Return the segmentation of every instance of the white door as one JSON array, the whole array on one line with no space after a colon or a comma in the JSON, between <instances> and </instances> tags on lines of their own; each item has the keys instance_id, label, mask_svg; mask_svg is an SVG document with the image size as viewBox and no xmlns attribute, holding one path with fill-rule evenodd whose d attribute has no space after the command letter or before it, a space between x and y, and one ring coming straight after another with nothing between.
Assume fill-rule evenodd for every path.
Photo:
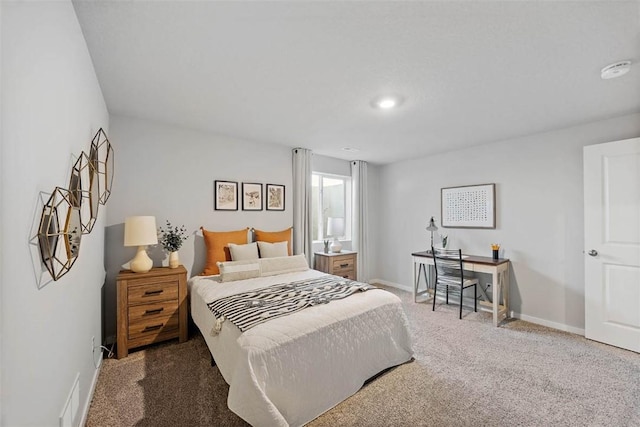
<instances>
[{"instance_id":1,"label":"white door","mask_svg":"<svg viewBox=\"0 0 640 427\"><path fill-rule=\"evenodd\" d=\"M640 138L624 140L584 147L584 198L585 232L585 333L587 338L635 351L640 353Z\"/></svg>"}]
</instances>

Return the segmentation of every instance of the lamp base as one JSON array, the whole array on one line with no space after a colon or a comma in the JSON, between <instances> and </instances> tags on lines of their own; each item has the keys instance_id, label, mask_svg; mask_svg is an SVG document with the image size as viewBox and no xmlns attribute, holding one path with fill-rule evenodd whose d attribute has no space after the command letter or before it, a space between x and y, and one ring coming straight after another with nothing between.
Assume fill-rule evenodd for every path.
<instances>
[{"instance_id":1,"label":"lamp base","mask_svg":"<svg viewBox=\"0 0 640 427\"><path fill-rule=\"evenodd\" d=\"M331 244L329 248L331 252L337 253L341 252L342 248L342 246L338 239L335 239Z\"/></svg>"},{"instance_id":2,"label":"lamp base","mask_svg":"<svg viewBox=\"0 0 640 427\"><path fill-rule=\"evenodd\" d=\"M149 257L146 251L146 246L139 246L137 250L136 256L130 261L130 268L132 272L139 273L145 273L151 270L153 266L153 261Z\"/></svg>"}]
</instances>

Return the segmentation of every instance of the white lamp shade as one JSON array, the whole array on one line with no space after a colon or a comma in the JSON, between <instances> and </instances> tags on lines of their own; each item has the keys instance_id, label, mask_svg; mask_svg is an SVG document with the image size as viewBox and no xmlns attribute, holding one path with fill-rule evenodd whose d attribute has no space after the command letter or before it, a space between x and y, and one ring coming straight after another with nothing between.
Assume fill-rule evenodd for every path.
<instances>
[{"instance_id":1,"label":"white lamp shade","mask_svg":"<svg viewBox=\"0 0 640 427\"><path fill-rule=\"evenodd\" d=\"M338 217L329 217L327 227L327 235L334 237L340 237L344 235L345 231L345 222L344 218Z\"/></svg>"},{"instance_id":2,"label":"white lamp shade","mask_svg":"<svg viewBox=\"0 0 640 427\"><path fill-rule=\"evenodd\" d=\"M125 218L124 242L124 246L140 246L158 244L157 235L156 221L154 216L135 216Z\"/></svg>"}]
</instances>

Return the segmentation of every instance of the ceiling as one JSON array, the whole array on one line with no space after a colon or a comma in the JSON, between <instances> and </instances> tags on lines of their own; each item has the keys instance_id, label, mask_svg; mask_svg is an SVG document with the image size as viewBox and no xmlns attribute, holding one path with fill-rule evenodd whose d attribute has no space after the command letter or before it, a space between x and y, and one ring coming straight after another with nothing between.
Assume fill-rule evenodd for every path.
<instances>
[{"instance_id":1,"label":"ceiling","mask_svg":"<svg viewBox=\"0 0 640 427\"><path fill-rule=\"evenodd\" d=\"M200 1L73 1L110 113L143 118L253 141L309 148L319 154L346 159L359 159L381 164L542 132L640 111L640 1L508 1L341 2L327 1L228 2ZM601 80L600 69L619 60L633 60L631 72L617 79ZM374 109L371 100L385 94L401 95L403 103L395 110ZM357 152L343 151L345 147L356 148Z\"/></svg>"}]
</instances>

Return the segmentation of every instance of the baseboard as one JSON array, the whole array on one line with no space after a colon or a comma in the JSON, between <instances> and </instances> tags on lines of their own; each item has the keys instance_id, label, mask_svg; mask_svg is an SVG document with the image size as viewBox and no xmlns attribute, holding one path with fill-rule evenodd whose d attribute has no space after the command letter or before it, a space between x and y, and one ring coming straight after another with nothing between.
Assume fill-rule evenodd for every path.
<instances>
[{"instance_id":1,"label":"baseboard","mask_svg":"<svg viewBox=\"0 0 640 427\"><path fill-rule=\"evenodd\" d=\"M392 287L408 292L413 292L412 288L409 286L402 285L397 283L388 281L381 279L370 279L369 282L371 284L380 284L386 286Z\"/></svg>"},{"instance_id":2,"label":"baseboard","mask_svg":"<svg viewBox=\"0 0 640 427\"><path fill-rule=\"evenodd\" d=\"M582 328L578 328L564 324L551 321L511 311L510 317L526 321L532 323L566 332L577 334L585 337L585 330ZM369 284L379 284L399 289L408 292L413 292L411 287L377 278L369 280Z\"/></svg>"},{"instance_id":3,"label":"baseboard","mask_svg":"<svg viewBox=\"0 0 640 427\"><path fill-rule=\"evenodd\" d=\"M88 395L83 409L82 414L80 421L79 426L84 427L87 421L89 409L94 395L98 379L103 363L103 358L101 353L100 361L98 366L95 371L90 387Z\"/></svg>"},{"instance_id":4,"label":"baseboard","mask_svg":"<svg viewBox=\"0 0 640 427\"><path fill-rule=\"evenodd\" d=\"M565 324L554 322L547 320L511 311L511 317L551 328L566 332L577 334L583 336L585 335L585 329L573 327Z\"/></svg>"}]
</instances>

